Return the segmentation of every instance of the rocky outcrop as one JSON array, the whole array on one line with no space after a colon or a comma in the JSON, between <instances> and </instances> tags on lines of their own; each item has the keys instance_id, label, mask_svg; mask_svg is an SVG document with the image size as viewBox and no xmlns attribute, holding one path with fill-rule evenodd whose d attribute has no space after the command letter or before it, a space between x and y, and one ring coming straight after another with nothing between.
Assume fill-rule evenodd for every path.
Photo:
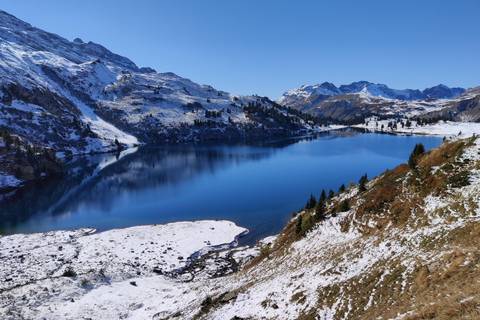
<instances>
[{"instance_id":1,"label":"rocky outcrop","mask_svg":"<svg viewBox=\"0 0 480 320\"><path fill-rule=\"evenodd\" d=\"M5 173L13 175L18 179L24 181L28 181L37 179L54 174L60 174L63 172L62 163L54 154L46 150L40 153L34 153L30 151L26 153L18 149L15 152L12 148L0 147L0 162Z\"/></svg>"}]
</instances>

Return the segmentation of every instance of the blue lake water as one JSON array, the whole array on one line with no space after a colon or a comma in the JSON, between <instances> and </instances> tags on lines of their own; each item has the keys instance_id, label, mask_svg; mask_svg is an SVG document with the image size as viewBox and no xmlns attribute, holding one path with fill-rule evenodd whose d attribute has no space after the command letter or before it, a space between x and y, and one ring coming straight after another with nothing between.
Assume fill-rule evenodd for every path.
<instances>
[{"instance_id":1,"label":"blue lake water","mask_svg":"<svg viewBox=\"0 0 480 320\"><path fill-rule=\"evenodd\" d=\"M37 182L18 192L14 196L0 202L0 233L6 234L92 227L102 230L145 224L163 223L187 220L216 219L229 219L250 230L250 234L243 239L242 244L252 243L258 238L277 233L284 227L292 212L305 205L311 193L318 197L323 188L327 193L331 189L337 192L341 185L353 181L357 184L360 177L366 173L369 179L406 161L416 143L422 142L427 150L437 146L442 142L442 138L418 136L398 136L382 134L357 134L350 136L342 132L333 132L310 137L270 140L252 143L230 143L222 142L168 146L145 146L117 155L110 154L75 157L64 162L66 172L63 176Z\"/></svg>"}]
</instances>

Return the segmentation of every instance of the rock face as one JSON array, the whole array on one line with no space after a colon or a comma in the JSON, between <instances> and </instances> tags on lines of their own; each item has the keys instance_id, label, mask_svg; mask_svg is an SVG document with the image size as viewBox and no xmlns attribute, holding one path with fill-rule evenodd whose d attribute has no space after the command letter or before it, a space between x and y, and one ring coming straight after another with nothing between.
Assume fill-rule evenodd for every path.
<instances>
[{"instance_id":1,"label":"rock face","mask_svg":"<svg viewBox=\"0 0 480 320\"><path fill-rule=\"evenodd\" d=\"M207 85L201 85L171 73L158 73L151 68L145 67L140 68L127 58L115 54L99 44L84 41L78 38L71 42L59 36L36 28L0 10L0 53L2 57L0 63L0 129L7 129L11 134L27 139L30 144L54 148L64 155L116 150L119 145L132 146L142 143L172 142L290 134L306 128L307 118L303 119L267 99L256 96L240 96L217 90ZM255 107L255 112L244 108Z\"/></svg>"},{"instance_id":2,"label":"rock face","mask_svg":"<svg viewBox=\"0 0 480 320\"><path fill-rule=\"evenodd\" d=\"M471 103L463 101L471 100L477 91L470 89L466 92L464 88L450 88L441 84L421 91L409 89L401 90L392 89L385 85L362 81L346 85L342 85L338 88L334 85L327 82L311 86L305 86L285 92L276 102L284 106L289 107L321 117L330 117L335 121L354 121L371 114L410 117L432 117L443 116L454 117L458 120L477 120L480 116L475 112L464 113L459 105L468 103L467 109L476 109L475 100Z\"/></svg>"},{"instance_id":3,"label":"rock face","mask_svg":"<svg viewBox=\"0 0 480 320\"><path fill-rule=\"evenodd\" d=\"M31 180L36 179L42 176L43 173L44 175L61 174L63 171L61 162L57 159L53 159L50 157L43 154L39 155L35 155L16 157L15 162L13 169L17 178L25 180Z\"/></svg>"},{"instance_id":4,"label":"rock face","mask_svg":"<svg viewBox=\"0 0 480 320\"><path fill-rule=\"evenodd\" d=\"M14 176L17 179L21 181L29 181L52 175L59 174L63 172L62 162L55 156L53 152L45 150L43 152L35 153L33 151L25 152L18 148L17 151L10 147L0 146L0 164L1 168L0 175ZM0 190L4 189L7 186L0 185Z\"/></svg>"}]
</instances>

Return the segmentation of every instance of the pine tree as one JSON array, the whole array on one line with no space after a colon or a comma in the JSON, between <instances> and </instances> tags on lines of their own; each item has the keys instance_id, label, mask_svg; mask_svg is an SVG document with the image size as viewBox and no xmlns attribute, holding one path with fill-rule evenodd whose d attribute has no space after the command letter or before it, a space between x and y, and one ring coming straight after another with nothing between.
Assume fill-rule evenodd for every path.
<instances>
[{"instance_id":1,"label":"pine tree","mask_svg":"<svg viewBox=\"0 0 480 320\"><path fill-rule=\"evenodd\" d=\"M315 220L317 221L324 220L325 218L325 202L324 202L321 197L315 207Z\"/></svg>"},{"instance_id":2,"label":"pine tree","mask_svg":"<svg viewBox=\"0 0 480 320\"><path fill-rule=\"evenodd\" d=\"M423 154L425 151L425 149L422 143L417 143L419 144L416 144L412 152L409 157L408 164L410 168L410 169L414 170L416 168L417 164L417 160L419 155Z\"/></svg>"},{"instance_id":3,"label":"pine tree","mask_svg":"<svg viewBox=\"0 0 480 320\"><path fill-rule=\"evenodd\" d=\"M338 210L340 211L338 212L344 212L349 210L348 200L347 202L347 200L343 200L340 205Z\"/></svg>"},{"instance_id":4,"label":"pine tree","mask_svg":"<svg viewBox=\"0 0 480 320\"><path fill-rule=\"evenodd\" d=\"M339 193L345 191L345 184L342 184L339 189Z\"/></svg>"},{"instance_id":5,"label":"pine tree","mask_svg":"<svg viewBox=\"0 0 480 320\"><path fill-rule=\"evenodd\" d=\"M298 234L302 231L302 227L303 219L301 214L300 214L297 220L296 225L295 233Z\"/></svg>"},{"instance_id":6,"label":"pine tree","mask_svg":"<svg viewBox=\"0 0 480 320\"><path fill-rule=\"evenodd\" d=\"M362 192L367 190L365 186L365 184L367 181L367 175L365 172L365 175L360 178L359 183L359 191Z\"/></svg>"},{"instance_id":7,"label":"pine tree","mask_svg":"<svg viewBox=\"0 0 480 320\"><path fill-rule=\"evenodd\" d=\"M334 217L336 217L337 216L336 212L336 208L334 207L331 212L331 216Z\"/></svg>"},{"instance_id":8,"label":"pine tree","mask_svg":"<svg viewBox=\"0 0 480 320\"><path fill-rule=\"evenodd\" d=\"M307 210L312 209L315 207L316 203L316 199L314 195L312 194L311 194L310 198L307 203L305 207L306 207Z\"/></svg>"},{"instance_id":9,"label":"pine tree","mask_svg":"<svg viewBox=\"0 0 480 320\"><path fill-rule=\"evenodd\" d=\"M8 150L12 142L12 138L10 134L7 130L3 130L2 134L2 138L4 143L7 148Z\"/></svg>"},{"instance_id":10,"label":"pine tree","mask_svg":"<svg viewBox=\"0 0 480 320\"><path fill-rule=\"evenodd\" d=\"M333 190L330 189L327 199L327 201L329 201L333 198L335 194Z\"/></svg>"},{"instance_id":11,"label":"pine tree","mask_svg":"<svg viewBox=\"0 0 480 320\"><path fill-rule=\"evenodd\" d=\"M323 188L320 196L320 200L321 199L324 201L326 201L326 194L324 189Z\"/></svg>"}]
</instances>

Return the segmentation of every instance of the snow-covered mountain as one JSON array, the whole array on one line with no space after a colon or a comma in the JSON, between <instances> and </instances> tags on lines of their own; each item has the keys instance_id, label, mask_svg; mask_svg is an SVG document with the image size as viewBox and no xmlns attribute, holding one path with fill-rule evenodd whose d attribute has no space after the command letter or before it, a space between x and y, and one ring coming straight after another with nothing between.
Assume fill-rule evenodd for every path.
<instances>
[{"instance_id":1,"label":"snow-covered mountain","mask_svg":"<svg viewBox=\"0 0 480 320\"><path fill-rule=\"evenodd\" d=\"M451 99L458 95L466 91L462 88L450 88L441 84L421 91L417 89L406 89L402 90L392 89L383 84L376 84L366 81L360 81L345 85L341 85L338 89L334 84L327 82L311 86L312 85L305 85L297 89L293 89L286 92L276 101L281 104L294 98L303 99L310 97L312 95L321 95L332 96L344 94L353 94L363 92L372 96L375 97L397 100L422 100L431 98L438 99Z\"/></svg>"},{"instance_id":2,"label":"snow-covered mountain","mask_svg":"<svg viewBox=\"0 0 480 320\"><path fill-rule=\"evenodd\" d=\"M450 88L442 84L441 84L434 87L428 88L422 91L427 97L427 98L438 99L452 99L457 96L467 91L463 88L456 87L452 88Z\"/></svg>"},{"instance_id":3,"label":"snow-covered mountain","mask_svg":"<svg viewBox=\"0 0 480 320\"><path fill-rule=\"evenodd\" d=\"M305 85L299 88L287 91L276 102L281 105L303 111L317 116L330 117L337 120L353 120L368 114L396 114L404 116L417 116L442 113L460 117L461 110L456 110L457 102L473 97L463 95L465 88L450 88L442 84L423 90L406 89L402 90L392 89L383 84L375 84L364 80L346 85L342 85L337 88L334 84L326 82L312 86Z\"/></svg>"},{"instance_id":4,"label":"snow-covered mountain","mask_svg":"<svg viewBox=\"0 0 480 320\"><path fill-rule=\"evenodd\" d=\"M256 96L241 96L217 90L207 85L201 85L171 73L158 73L150 68L140 68L127 58L120 56L93 42L86 43L78 38L71 42L59 36L36 28L3 11L0 11L0 128L6 129L12 134L24 138L31 144L53 147L65 154L72 154L107 151L143 143L187 141L235 137L289 134L305 128L306 121L276 105L267 99ZM257 116L261 109L263 117Z\"/></svg>"}]
</instances>

